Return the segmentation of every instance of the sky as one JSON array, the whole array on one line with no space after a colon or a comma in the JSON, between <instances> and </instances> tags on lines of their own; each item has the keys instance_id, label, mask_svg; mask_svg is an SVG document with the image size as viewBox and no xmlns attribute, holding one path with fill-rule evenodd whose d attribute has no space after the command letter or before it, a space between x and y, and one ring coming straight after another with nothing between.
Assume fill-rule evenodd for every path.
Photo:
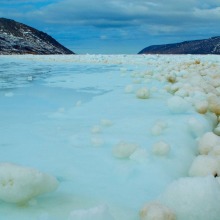
<instances>
[{"instance_id":1,"label":"sky","mask_svg":"<svg viewBox=\"0 0 220 220\"><path fill-rule=\"evenodd\" d=\"M49 34L65 46L79 54L135 54L147 46L154 45L180 42L183 41L208 38L214 36L220 36L220 0L160 0L156 1L150 0L70 0L0 0L0 16L18 21L38 29Z\"/></svg>"}]
</instances>

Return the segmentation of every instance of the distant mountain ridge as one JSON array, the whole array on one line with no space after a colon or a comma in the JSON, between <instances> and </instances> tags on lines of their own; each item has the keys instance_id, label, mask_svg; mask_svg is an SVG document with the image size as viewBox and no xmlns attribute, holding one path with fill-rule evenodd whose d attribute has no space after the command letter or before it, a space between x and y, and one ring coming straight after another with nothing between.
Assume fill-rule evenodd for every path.
<instances>
[{"instance_id":1,"label":"distant mountain ridge","mask_svg":"<svg viewBox=\"0 0 220 220\"><path fill-rule=\"evenodd\" d=\"M37 54L41 55L52 54L73 54L75 53L68 49L59 43L53 38L47 34L36 29L21 23L17 22L13 20L4 18L0 18L0 54L6 54L4 55L15 54Z\"/></svg>"},{"instance_id":2,"label":"distant mountain ridge","mask_svg":"<svg viewBox=\"0 0 220 220\"><path fill-rule=\"evenodd\" d=\"M160 45L153 45L145 48L138 53L139 54L220 54L220 36L215 36L217 37L212 37L208 39L186 41L179 43L168 44Z\"/></svg>"}]
</instances>

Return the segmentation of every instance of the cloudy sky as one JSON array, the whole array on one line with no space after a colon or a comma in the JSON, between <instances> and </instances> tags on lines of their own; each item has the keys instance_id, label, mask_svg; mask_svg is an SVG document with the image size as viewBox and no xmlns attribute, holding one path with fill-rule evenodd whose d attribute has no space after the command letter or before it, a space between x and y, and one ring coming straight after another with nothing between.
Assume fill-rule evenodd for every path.
<instances>
[{"instance_id":1,"label":"cloudy sky","mask_svg":"<svg viewBox=\"0 0 220 220\"><path fill-rule=\"evenodd\" d=\"M0 17L10 18L34 27L51 35L61 43L68 47L77 53L109 53L113 54L124 53L136 53L145 47L154 44L160 44L178 42L187 40L207 38L214 36L220 36L220 0L154 0L73 0L0 0Z\"/></svg>"}]
</instances>

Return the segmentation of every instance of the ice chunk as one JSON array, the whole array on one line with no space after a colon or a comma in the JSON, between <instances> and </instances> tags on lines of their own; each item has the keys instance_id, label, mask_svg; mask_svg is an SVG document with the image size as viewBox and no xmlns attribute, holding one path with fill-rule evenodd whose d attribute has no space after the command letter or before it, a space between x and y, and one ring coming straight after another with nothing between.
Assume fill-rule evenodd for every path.
<instances>
[{"instance_id":1,"label":"ice chunk","mask_svg":"<svg viewBox=\"0 0 220 220\"><path fill-rule=\"evenodd\" d=\"M121 142L116 145L113 149L113 155L118 158L129 158L135 151L139 146L138 145L134 143L130 143L121 141Z\"/></svg>"},{"instance_id":2,"label":"ice chunk","mask_svg":"<svg viewBox=\"0 0 220 220\"><path fill-rule=\"evenodd\" d=\"M139 148L135 150L134 153L131 154L130 159L135 160L133 161L143 162L147 160L148 156L148 154L146 150L142 148Z\"/></svg>"},{"instance_id":3,"label":"ice chunk","mask_svg":"<svg viewBox=\"0 0 220 220\"><path fill-rule=\"evenodd\" d=\"M220 136L220 124L218 124L216 128L215 127L213 131L216 135Z\"/></svg>"},{"instance_id":4,"label":"ice chunk","mask_svg":"<svg viewBox=\"0 0 220 220\"><path fill-rule=\"evenodd\" d=\"M168 154L170 150L170 145L163 141L160 141L158 142L153 145L152 152L156 155L158 155L163 156Z\"/></svg>"},{"instance_id":5,"label":"ice chunk","mask_svg":"<svg viewBox=\"0 0 220 220\"><path fill-rule=\"evenodd\" d=\"M95 134L97 133L101 133L102 131L102 129L100 125L95 125L91 128L91 132Z\"/></svg>"},{"instance_id":6,"label":"ice chunk","mask_svg":"<svg viewBox=\"0 0 220 220\"><path fill-rule=\"evenodd\" d=\"M220 185L216 179L212 176L208 176L204 177L194 177L182 178L170 184L163 194L160 196L159 201L166 205L174 211L176 215L178 220L219 220L220 212L219 206L220 202Z\"/></svg>"},{"instance_id":7,"label":"ice chunk","mask_svg":"<svg viewBox=\"0 0 220 220\"><path fill-rule=\"evenodd\" d=\"M198 148L200 154L207 154L212 150L214 146L219 144L220 142L220 137L216 135L212 132L208 132L206 133L199 139Z\"/></svg>"},{"instance_id":8,"label":"ice chunk","mask_svg":"<svg viewBox=\"0 0 220 220\"><path fill-rule=\"evenodd\" d=\"M111 120L107 119L102 119L101 121L101 125L107 127L114 125L113 124L113 122Z\"/></svg>"},{"instance_id":9,"label":"ice chunk","mask_svg":"<svg viewBox=\"0 0 220 220\"><path fill-rule=\"evenodd\" d=\"M210 155L198 155L194 160L190 168L189 173L190 176L208 176L206 175L220 176L220 162L218 158Z\"/></svg>"},{"instance_id":10,"label":"ice chunk","mask_svg":"<svg viewBox=\"0 0 220 220\"><path fill-rule=\"evenodd\" d=\"M91 140L92 145L95 147L99 147L103 145L104 144L104 140L100 137L92 137Z\"/></svg>"},{"instance_id":11,"label":"ice chunk","mask_svg":"<svg viewBox=\"0 0 220 220\"><path fill-rule=\"evenodd\" d=\"M124 89L125 93L132 93L133 91L133 85L127 85Z\"/></svg>"},{"instance_id":12,"label":"ice chunk","mask_svg":"<svg viewBox=\"0 0 220 220\"><path fill-rule=\"evenodd\" d=\"M157 121L151 129L151 133L156 136L160 135L165 129L167 127L167 123L165 121L161 120L160 120L158 121Z\"/></svg>"},{"instance_id":13,"label":"ice chunk","mask_svg":"<svg viewBox=\"0 0 220 220\"><path fill-rule=\"evenodd\" d=\"M145 87L141 88L139 88L136 93L136 97L140 99L148 99L150 96L150 91Z\"/></svg>"},{"instance_id":14,"label":"ice chunk","mask_svg":"<svg viewBox=\"0 0 220 220\"><path fill-rule=\"evenodd\" d=\"M58 186L58 182L55 177L49 175L38 171L34 169L21 166L9 163L0 163L0 200L11 203L24 203L36 196L45 193L55 190Z\"/></svg>"},{"instance_id":15,"label":"ice chunk","mask_svg":"<svg viewBox=\"0 0 220 220\"><path fill-rule=\"evenodd\" d=\"M218 97L214 95L210 96L208 99L209 107L210 111L216 114L216 115L220 115L220 102L219 97Z\"/></svg>"},{"instance_id":16,"label":"ice chunk","mask_svg":"<svg viewBox=\"0 0 220 220\"><path fill-rule=\"evenodd\" d=\"M175 215L172 211L172 210L158 202L150 202L152 203L148 203L141 209L140 214L140 219L143 220L176 220L176 216Z\"/></svg>"},{"instance_id":17,"label":"ice chunk","mask_svg":"<svg viewBox=\"0 0 220 220\"><path fill-rule=\"evenodd\" d=\"M109 210L107 206L105 205L101 205L88 209L75 210L71 212L69 217L68 220L114 220L114 219Z\"/></svg>"},{"instance_id":18,"label":"ice chunk","mask_svg":"<svg viewBox=\"0 0 220 220\"><path fill-rule=\"evenodd\" d=\"M169 99L168 99L167 103L169 110L173 113L183 113L187 112L190 107L190 105L187 101L182 98L178 96L174 96Z\"/></svg>"},{"instance_id":19,"label":"ice chunk","mask_svg":"<svg viewBox=\"0 0 220 220\"><path fill-rule=\"evenodd\" d=\"M208 110L208 102L205 100L199 100L195 102L194 105L196 111L201 114L205 114Z\"/></svg>"},{"instance_id":20,"label":"ice chunk","mask_svg":"<svg viewBox=\"0 0 220 220\"><path fill-rule=\"evenodd\" d=\"M189 129L193 136L196 137L196 138L201 136L205 133L206 129L205 125L199 120L193 117L190 117L188 121L188 123Z\"/></svg>"}]
</instances>

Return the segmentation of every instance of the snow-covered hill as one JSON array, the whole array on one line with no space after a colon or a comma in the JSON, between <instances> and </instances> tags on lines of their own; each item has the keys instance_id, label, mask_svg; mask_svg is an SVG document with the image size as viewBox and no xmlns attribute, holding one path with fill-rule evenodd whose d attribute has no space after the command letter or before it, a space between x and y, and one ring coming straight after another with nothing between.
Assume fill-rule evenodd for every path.
<instances>
[{"instance_id":1,"label":"snow-covered hill","mask_svg":"<svg viewBox=\"0 0 220 220\"><path fill-rule=\"evenodd\" d=\"M0 18L0 54L74 54L72 51L66 48L49 35L45 33L23 24L9 19L4 18Z\"/></svg>"}]
</instances>

